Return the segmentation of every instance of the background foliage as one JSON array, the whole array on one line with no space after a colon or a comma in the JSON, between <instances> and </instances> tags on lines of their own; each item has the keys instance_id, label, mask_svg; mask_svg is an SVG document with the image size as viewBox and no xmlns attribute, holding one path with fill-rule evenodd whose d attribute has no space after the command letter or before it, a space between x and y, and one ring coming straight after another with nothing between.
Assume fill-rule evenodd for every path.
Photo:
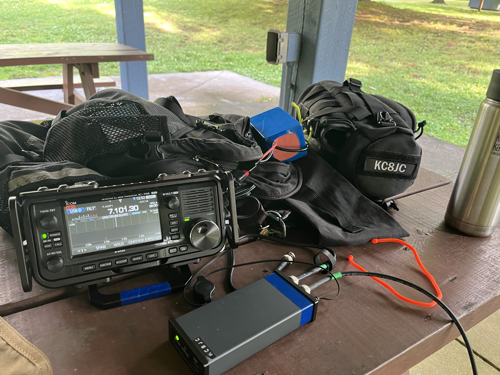
<instances>
[{"instance_id":1,"label":"background foliage","mask_svg":"<svg viewBox=\"0 0 500 375\"><path fill-rule=\"evenodd\" d=\"M479 104L483 99L493 68L500 68L500 16L498 12L470 10L467 6L469 0L446 0L447 5L430 4L430 0L396 0L359 3L354 28L346 76L363 80L365 92L380 94L399 101L413 110L419 120L427 119L426 133L440 139L460 145L466 145ZM285 30L288 0L144 0L147 50L155 54L155 60L148 63L148 73L188 72L226 69L279 87L281 78L281 67L266 64L264 54L267 29ZM0 0L0 36L3 43L116 42L113 0ZM40 66L29 66L0 68L0 80L19 78L61 75L60 67L55 65ZM118 63L102 64L102 75L119 75Z\"/></svg>"}]
</instances>

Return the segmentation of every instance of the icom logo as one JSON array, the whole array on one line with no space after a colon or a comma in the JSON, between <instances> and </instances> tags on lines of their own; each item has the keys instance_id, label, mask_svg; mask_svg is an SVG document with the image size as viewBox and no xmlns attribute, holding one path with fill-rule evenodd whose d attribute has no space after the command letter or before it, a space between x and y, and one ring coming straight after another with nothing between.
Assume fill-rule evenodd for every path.
<instances>
[{"instance_id":1,"label":"icom logo","mask_svg":"<svg viewBox=\"0 0 500 375\"><path fill-rule=\"evenodd\" d=\"M374 160L374 170L379 171L384 171L400 173L405 173L407 168L406 164L400 163L390 162L379 160Z\"/></svg>"}]
</instances>

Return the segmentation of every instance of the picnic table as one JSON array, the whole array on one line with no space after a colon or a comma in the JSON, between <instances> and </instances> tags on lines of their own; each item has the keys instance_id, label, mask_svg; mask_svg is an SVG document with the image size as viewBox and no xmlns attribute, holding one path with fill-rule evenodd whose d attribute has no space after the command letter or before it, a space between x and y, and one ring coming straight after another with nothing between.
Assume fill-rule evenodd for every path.
<instances>
[{"instance_id":1,"label":"picnic table","mask_svg":"<svg viewBox=\"0 0 500 375\"><path fill-rule=\"evenodd\" d=\"M19 279L13 241L3 230L0 237L0 313L11 325L48 356L56 374L76 373L91 374L189 374L189 369L168 340L168 318L180 316L194 309L185 302L181 293L135 304L102 311L90 305L84 289L68 288L49 290L34 284L33 292L23 293ZM457 337L460 333L440 307L427 308L410 305L398 299L368 277L346 277L340 279L341 293L334 301L321 301L315 322L303 326L231 369L226 374L401 374ZM467 330L500 308L500 230L485 239L465 236L445 225L444 214L453 186L448 179L422 168L415 183L398 202L399 210L390 212L410 234L407 241L415 247L424 265L433 276L443 292L443 302L451 309ZM370 271L384 273L405 279L432 291L430 283L420 271L411 252L405 246L395 243L334 247L338 261L335 271L355 271L346 259L352 254L356 262ZM298 249L262 241L240 246L235 252L237 263L280 257L292 250L300 261L310 261L315 249ZM103 293L111 293L164 281L165 276L161 269L156 270L100 288ZM240 288L269 274L275 265L263 264L237 268L234 273L234 284ZM223 272L209 276L216 285L215 299L225 295ZM318 295L332 297L337 293L335 282L330 282L313 291ZM426 297L412 289L396 284L395 288L410 298L427 301ZM283 272L297 275L309 267L301 265L290 265ZM221 259L205 271L226 266L227 260ZM193 273L210 259L204 259L197 265L190 265ZM306 240L311 233L293 233L300 239ZM467 358L465 347L462 355Z\"/></svg>"},{"instance_id":2,"label":"picnic table","mask_svg":"<svg viewBox=\"0 0 500 375\"><path fill-rule=\"evenodd\" d=\"M62 64L62 81L54 82L33 81L29 82L20 82L17 88L0 81L0 103L56 115L62 110L70 109L73 105L84 101L96 92L96 86L115 86L114 81L107 79L100 79L99 68L99 63L108 62L135 61L146 61L155 59L153 55L135 48L116 43L51 43L47 44L8 44L0 45L0 67L27 65ZM64 99L63 103L20 92L36 89L52 89L54 88L62 88L64 93ZM81 82L75 82L73 76L73 68L76 68L81 78ZM83 87L85 98L73 90L77 87Z\"/></svg>"}]
</instances>

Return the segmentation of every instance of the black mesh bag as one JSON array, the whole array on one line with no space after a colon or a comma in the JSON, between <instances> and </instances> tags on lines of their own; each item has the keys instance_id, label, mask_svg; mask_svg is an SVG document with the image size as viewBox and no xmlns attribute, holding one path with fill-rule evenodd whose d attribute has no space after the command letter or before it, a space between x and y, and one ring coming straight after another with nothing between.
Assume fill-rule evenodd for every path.
<instances>
[{"instance_id":1,"label":"black mesh bag","mask_svg":"<svg viewBox=\"0 0 500 375\"><path fill-rule=\"evenodd\" d=\"M245 136L249 131L250 123L248 117L236 116L211 116L206 119L186 115L174 97L162 98L153 103L121 90L111 89L98 92L87 101L67 111L63 111L55 118L45 124L49 128L44 149L44 160L50 162L69 160L90 168L108 176L136 175L142 173L178 173L197 166L204 167L201 163L192 160L197 155L201 155L230 170L236 168L239 163L258 160L262 155L262 151L255 141Z\"/></svg>"},{"instance_id":2,"label":"black mesh bag","mask_svg":"<svg viewBox=\"0 0 500 375\"><path fill-rule=\"evenodd\" d=\"M367 94L361 91L361 82L352 78L342 83L331 81L321 81L306 88L299 98L297 103L300 111L295 110L295 115L311 133L310 147L333 166L363 194L372 200L380 201L404 192L416 179L420 163L422 151L413 135L424 128L425 122L417 124L413 112L400 103L381 96Z\"/></svg>"},{"instance_id":3,"label":"black mesh bag","mask_svg":"<svg viewBox=\"0 0 500 375\"><path fill-rule=\"evenodd\" d=\"M153 178L161 173L176 174L187 171L195 172L201 169L219 169L234 170L242 163L253 163L262 157L262 152L257 143L247 136L250 130L250 121L248 117L233 115L212 115L204 119L184 114L182 108L174 97L163 98L154 103L120 90L111 89L98 92L87 101L59 114L53 119L38 124L22 121L0 121L0 227L12 234L7 199L22 192L36 190L41 187L55 188L63 184L71 185L83 181L112 181L129 182Z\"/></svg>"}]
</instances>

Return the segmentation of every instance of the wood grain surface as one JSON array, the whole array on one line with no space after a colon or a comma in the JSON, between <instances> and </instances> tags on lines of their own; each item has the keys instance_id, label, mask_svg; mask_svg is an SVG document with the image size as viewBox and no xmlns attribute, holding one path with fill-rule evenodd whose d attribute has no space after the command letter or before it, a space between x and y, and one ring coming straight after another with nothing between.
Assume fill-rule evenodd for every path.
<instances>
[{"instance_id":1,"label":"wood grain surface","mask_svg":"<svg viewBox=\"0 0 500 375\"><path fill-rule=\"evenodd\" d=\"M0 45L0 66L36 65L37 64L59 64L63 63L67 64L90 63L125 61L146 61L154 59L154 55L129 46L116 43L49 43L45 44L6 44Z\"/></svg>"},{"instance_id":2,"label":"wood grain surface","mask_svg":"<svg viewBox=\"0 0 500 375\"><path fill-rule=\"evenodd\" d=\"M329 374L402 373L458 336L458 331L439 307L426 308L410 305L398 300L381 286L367 277L346 277L340 279L341 293L335 301L321 301L316 321L300 328L230 370L227 374L306 374ZM102 311L91 306L84 293L9 315L5 318L12 326L48 355L56 374L76 373L93 374L186 374L190 371L168 341L168 318L180 316L192 309L179 294L128 306ZM453 185L447 185L399 199L400 212L391 213L411 235L407 240L415 247L428 271L432 273L443 292L443 300L461 321L466 330L500 308L500 252L498 248L500 233L496 231L490 238L475 238L464 236L446 226L442 220ZM387 243L334 248L338 258L337 271L355 270L346 260L351 253L357 262L370 271L380 272L403 278L432 290L432 286L419 270L411 252L402 245ZM298 260L310 261L316 251L295 249L259 241L236 249L236 263L255 260L279 258L289 250L295 251ZM233 280L237 287L242 287L272 272L274 263L237 268ZM157 271L105 287L103 291L112 292L164 281L164 275ZM225 294L222 271L209 277L217 286L216 299ZM425 301L425 297L410 288L395 284L395 288L408 297ZM331 297L336 293L335 283L329 283L317 289L315 294ZM298 274L308 266L293 265L284 270L288 274ZM209 269L226 266L226 259L221 259ZM2 299L16 300L16 293L12 292ZM38 297L45 296L46 291L37 289ZM18 277L11 271L10 278ZM464 347L463 356L468 356Z\"/></svg>"}]
</instances>

